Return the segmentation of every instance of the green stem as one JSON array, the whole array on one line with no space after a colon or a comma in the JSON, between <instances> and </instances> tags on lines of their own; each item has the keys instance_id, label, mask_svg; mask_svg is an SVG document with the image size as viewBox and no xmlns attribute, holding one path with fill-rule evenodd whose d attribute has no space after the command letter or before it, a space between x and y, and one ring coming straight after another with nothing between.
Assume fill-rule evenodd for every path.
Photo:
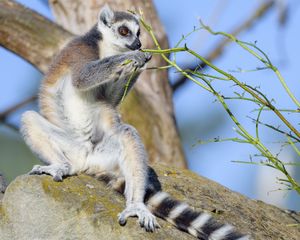
<instances>
[{"instance_id":1,"label":"green stem","mask_svg":"<svg viewBox=\"0 0 300 240\"><path fill-rule=\"evenodd\" d=\"M211 92L209 88L192 77L180 68L176 63L172 61L166 56L164 55L173 52L182 52L186 50L183 48L179 48L162 50L156 38L152 29L152 27L145 23L144 19L142 17L140 20L142 24L148 32L153 40L154 43L158 50L150 49L143 49L144 52L157 53L159 53L168 64L172 66L179 72L192 81L201 87L210 92Z\"/></svg>"},{"instance_id":2,"label":"green stem","mask_svg":"<svg viewBox=\"0 0 300 240\"><path fill-rule=\"evenodd\" d=\"M294 127L275 107L274 105L262 98L258 95L252 90L244 84L237 80L233 75L229 74L222 70L217 67L198 54L192 50L191 50L186 47L186 51L188 52L202 61L207 65L216 71L220 73L225 76L231 80L244 90L254 97L256 99L262 104L267 107L274 112L289 129L293 132L300 138L300 132L296 129Z\"/></svg>"},{"instance_id":3,"label":"green stem","mask_svg":"<svg viewBox=\"0 0 300 240\"><path fill-rule=\"evenodd\" d=\"M215 32L209 27L203 24L203 22L200 22L201 26L209 32L214 35L222 35L230 39L235 42L243 48L262 62L269 68L270 68L274 71L285 90L294 103L296 104L299 109L300 107L300 103L293 94L290 90L282 76L278 69L273 65L267 56L263 51L253 44L248 43L240 41L234 36L230 34L223 32ZM267 60L266 60L254 51L245 45L251 45L249 46L253 47L263 54L264 56Z\"/></svg>"},{"instance_id":4,"label":"green stem","mask_svg":"<svg viewBox=\"0 0 300 240\"><path fill-rule=\"evenodd\" d=\"M299 138L300 134L269 101L260 97L257 93L250 88L240 82L233 76L220 69L211 63L195 52L191 50L186 47L182 48L166 49L162 50L152 30L151 26L147 25L141 16L141 22L152 38L157 50L153 49L144 49L145 52L158 53L162 56L164 60L176 69L186 77L194 82L201 87L215 95L218 99L221 104L232 120L238 128L237 133L245 139L245 142L249 142L251 144L265 157L271 162L265 164L271 167L274 167L280 171L286 176L287 180L291 185L293 189L297 191L300 195L300 187L298 183L290 176L285 167L283 163L276 157L260 142L258 138L254 138L240 123L228 107L225 101L223 96L216 92L208 80L205 78L206 76L199 74L197 76L205 82L207 86L203 85L185 71L180 68L175 62L168 59L164 54L175 52L187 52L196 57L210 67L224 76L231 80L257 100L261 104L267 107L275 113ZM259 54L256 56L260 58Z\"/></svg>"},{"instance_id":5,"label":"green stem","mask_svg":"<svg viewBox=\"0 0 300 240\"><path fill-rule=\"evenodd\" d=\"M128 89L130 85L131 81L133 78L136 72L137 68L135 68L132 72L125 86L124 92L122 97L121 99L121 103L123 102L128 92Z\"/></svg>"}]
</instances>

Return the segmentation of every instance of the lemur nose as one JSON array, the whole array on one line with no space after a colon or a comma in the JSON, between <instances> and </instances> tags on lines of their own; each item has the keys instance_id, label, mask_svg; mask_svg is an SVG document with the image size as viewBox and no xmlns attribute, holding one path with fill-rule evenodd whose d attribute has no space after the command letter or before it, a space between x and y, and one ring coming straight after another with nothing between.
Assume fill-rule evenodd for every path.
<instances>
[{"instance_id":1,"label":"lemur nose","mask_svg":"<svg viewBox=\"0 0 300 240\"><path fill-rule=\"evenodd\" d=\"M139 39L137 37L131 45L126 45L129 49L133 50L137 50L141 48L142 45Z\"/></svg>"}]
</instances>

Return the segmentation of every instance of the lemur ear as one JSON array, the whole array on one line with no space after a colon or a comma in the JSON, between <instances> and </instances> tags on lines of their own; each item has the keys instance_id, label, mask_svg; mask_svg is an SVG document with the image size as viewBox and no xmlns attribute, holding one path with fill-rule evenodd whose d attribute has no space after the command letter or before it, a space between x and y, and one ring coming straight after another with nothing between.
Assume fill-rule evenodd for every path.
<instances>
[{"instance_id":1,"label":"lemur ear","mask_svg":"<svg viewBox=\"0 0 300 240\"><path fill-rule=\"evenodd\" d=\"M99 20L105 24L106 25L110 27L114 17L114 13L111 8L110 8L108 4L106 4L100 9L99 16Z\"/></svg>"}]
</instances>

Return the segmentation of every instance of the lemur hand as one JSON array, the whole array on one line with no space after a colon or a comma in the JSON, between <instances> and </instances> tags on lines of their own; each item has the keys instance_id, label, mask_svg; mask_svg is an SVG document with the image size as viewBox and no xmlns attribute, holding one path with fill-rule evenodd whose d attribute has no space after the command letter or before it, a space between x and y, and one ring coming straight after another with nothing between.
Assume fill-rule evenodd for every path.
<instances>
[{"instance_id":1,"label":"lemur hand","mask_svg":"<svg viewBox=\"0 0 300 240\"><path fill-rule=\"evenodd\" d=\"M140 68L144 66L146 62L147 62L151 59L152 55L150 53L144 52L137 50L134 51L129 53L128 56L128 60L130 60L132 61L134 66Z\"/></svg>"},{"instance_id":2,"label":"lemur hand","mask_svg":"<svg viewBox=\"0 0 300 240\"><path fill-rule=\"evenodd\" d=\"M146 62L150 61L152 57L152 54L148 52L142 52L145 54Z\"/></svg>"}]
</instances>

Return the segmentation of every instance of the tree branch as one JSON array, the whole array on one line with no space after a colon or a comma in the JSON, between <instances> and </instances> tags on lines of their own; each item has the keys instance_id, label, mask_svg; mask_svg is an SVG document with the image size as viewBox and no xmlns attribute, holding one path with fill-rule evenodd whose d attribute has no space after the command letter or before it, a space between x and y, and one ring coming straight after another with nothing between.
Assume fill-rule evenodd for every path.
<instances>
[{"instance_id":1,"label":"tree branch","mask_svg":"<svg viewBox=\"0 0 300 240\"><path fill-rule=\"evenodd\" d=\"M264 2L257 8L254 11L249 17L232 31L231 30L230 34L236 36L242 32L249 29L261 18L268 12L274 4L274 0L269 0L265 2ZM219 57L223 54L224 49L226 45L230 43L230 39L226 38L218 44L205 58L209 61L211 62ZM186 78L185 76L181 76L174 82L176 83L172 84L172 88L173 92L174 92L185 83L187 79ZM182 69L188 69L194 71L196 70L194 69L202 69L206 67L206 64L202 62L199 62L191 66L182 67Z\"/></svg>"},{"instance_id":2,"label":"tree branch","mask_svg":"<svg viewBox=\"0 0 300 240\"><path fill-rule=\"evenodd\" d=\"M11 0L0 0L0 45L19 55L36 67L42 72L45 72L52 58L54 53L58 51L58 49L62 47L64 43L74 36L56 24L43 17L37 13Z\"/></svg>"},{"instance_id":3,"label":"tree branch","mask_svg":"<svg viewBox=\"0 0 300 240\"><path fill-rule=\"evenodd\" d=\"M35 96L32 96L23 100L20 102L10 107L4 111L2 112L0 112L0 121L5 121L8 116L9 115L17 110L22 107L26 105L31 102L35 101L37 98L37 96L33 95Z\"/></svg>"},{"instance_id":4,"label":"tree branch","mask_svg":"<svg viewBox=\"0 0 300 240\"><path fill-rule=\"evenodd\" d=\"M19 129L18 126L15 125L8 122L7 120L8 116L17 110L30 103L36 100L37 100L37 96L35 95L33 96L32 96L23 100L20 102L10 107L2 112L0 112L0 123L2 123L8 127L16 131L20 130Z\"/></svg>"}]
</instances>

